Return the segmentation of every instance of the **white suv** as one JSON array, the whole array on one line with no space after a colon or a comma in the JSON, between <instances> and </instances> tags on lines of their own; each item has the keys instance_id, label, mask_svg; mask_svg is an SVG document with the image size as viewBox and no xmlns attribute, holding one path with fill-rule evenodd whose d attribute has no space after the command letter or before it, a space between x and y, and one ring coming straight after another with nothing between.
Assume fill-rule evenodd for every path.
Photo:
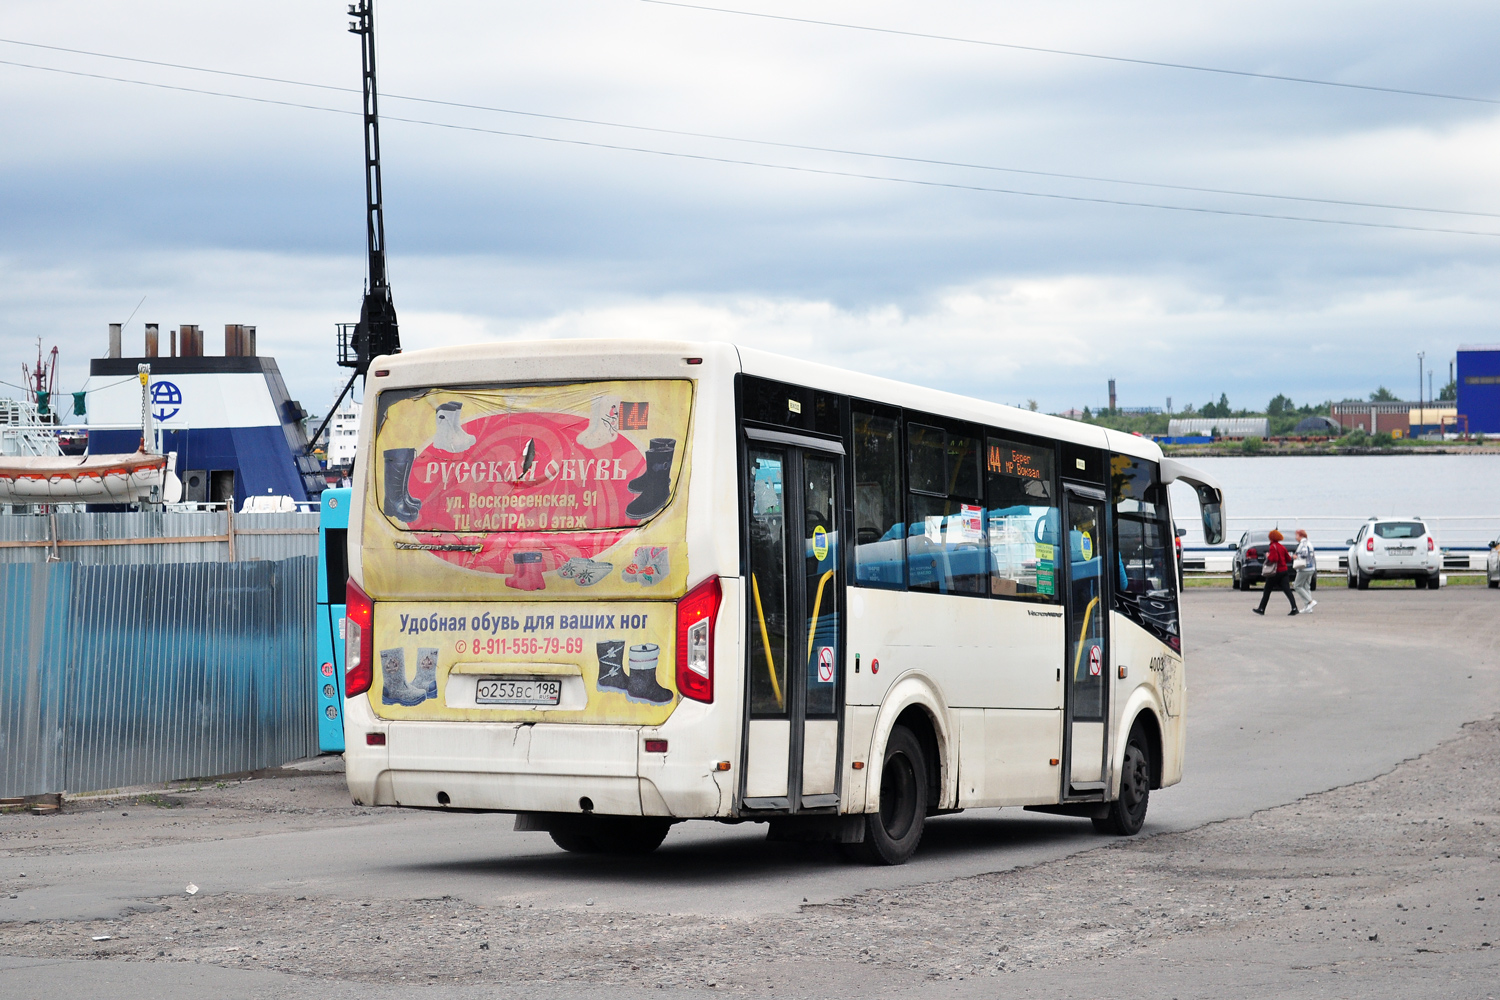
<instances>
[{"instance_id":1,"label":"white suv","mask_svg":"<svg viewBox=\"0 0 1500 1000\"><path fill-rule=\"evenodd\" d=\"M1440 585L1443 553L1421 519L1401 519L1372 517L1349 542L1347 583L1349 588L1367 589L1371 579L1412 579L1418 588L1437 589Z\"/></svg>"}]
</instances>

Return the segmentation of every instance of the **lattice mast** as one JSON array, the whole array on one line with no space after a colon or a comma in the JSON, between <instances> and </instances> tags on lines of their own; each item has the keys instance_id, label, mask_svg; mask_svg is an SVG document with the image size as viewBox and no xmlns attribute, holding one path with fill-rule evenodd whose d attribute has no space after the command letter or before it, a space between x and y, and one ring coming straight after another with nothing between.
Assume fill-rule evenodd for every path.
<instances>
[{"instance_id":1,"label":"lattice mast","mask_svg":"<svg viewBox=\"0 0 1500 1000\"><path fill-rule=\"evenodd\" d=\"M355 370L308 444L310 449L315 446L357 378L366 377L371 362L375 357L400 353L401 349L397 317L387 276L380 155L374 0L360 0L347 8L352 19L348 30L361 38L368 275L359 321L350 332L347 324L340 324L338 364Z\"/></svg>"},{"instance_id":2,"label":"lattice mast","mask_svg":"<svg viewBox=\"0 0 1500 1000\"><path fill-rule=\"evenodd\" d=\"M349 6L349 12L354 18L348 29L362 39L363 106L368 264L368 283L359 321L353 336L353 358L340 362L364 376L371 359L382 354L400 353L398 325L387 276L380 155L374 0L362 0Z\"/></svg>"}]
</instances>

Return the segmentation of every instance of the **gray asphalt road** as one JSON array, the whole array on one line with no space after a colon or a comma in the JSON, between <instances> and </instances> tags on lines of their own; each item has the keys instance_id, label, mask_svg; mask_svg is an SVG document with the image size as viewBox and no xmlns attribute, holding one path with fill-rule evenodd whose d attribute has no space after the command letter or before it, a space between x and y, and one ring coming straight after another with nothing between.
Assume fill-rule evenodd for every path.
<instances>
[{"instance_id":1,"label":"gray asphalt road","mask_svg":"<svg viewBox=\"0 0 1500 1000\"><path fill-rule=\"evenodd\" d=\"M274 820L224 831L225 839L116 850L107 845L55 854L0 858L0 878L10 885L22 869L28 876L16 899L0 899L0 920L106 916L197 884L203 892L275 893L369 900L451 896L481 905L592 906L620 911L738 915L793 911L804 902L830 901L866 889L939 881L1062 857L1104 843L1086 822L1036 816L1016 810L985 810L934 820L914 861L895 870L842 865L827 849L765 843L762 827L682 824L654 857L625 861L564 855L542 834L514 834L508 817L383 812L374 820L280 833ZM1500 708L1500 603L1487 589L1349 591L1327 588L1314 615L1295 617L1250 615L1253 597L1224 591L1189 591L1185 601L1190 731L1187 777L1182 784L1154 795L1147 832L1180 830L1295 800L1302 795L1372 777L1436 745L1466 722ZM170 995L207 989L231 997L230 973L124 969L117 963L48 963L45 979L63 983L107 974L155 984Z\"/></svg>"}]
</instances>

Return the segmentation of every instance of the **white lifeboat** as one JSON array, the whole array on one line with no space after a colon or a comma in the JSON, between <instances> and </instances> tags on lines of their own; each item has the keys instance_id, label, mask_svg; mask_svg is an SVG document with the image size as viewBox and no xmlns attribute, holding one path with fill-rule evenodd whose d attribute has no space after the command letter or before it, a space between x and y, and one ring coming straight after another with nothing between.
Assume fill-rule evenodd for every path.
<instances>
[{"instance_id":1,"label":"white lifeboat","mask_svg":"<svg viewBox=\"0 0 1500 1000\"><path fill-rule=\"evenodd\" d=\"M68 456L0 456L0 503L29 503L68 502L121 503L148 499L152 490L163 486L166 479L167 456L141 452L130 454Z\"/></svg>"}]
</instances>

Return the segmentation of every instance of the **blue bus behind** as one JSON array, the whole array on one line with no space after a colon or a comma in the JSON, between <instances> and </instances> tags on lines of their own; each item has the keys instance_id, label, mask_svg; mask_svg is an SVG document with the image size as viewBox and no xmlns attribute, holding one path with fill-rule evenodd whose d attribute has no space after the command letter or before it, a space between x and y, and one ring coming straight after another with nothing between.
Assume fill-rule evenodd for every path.
<instances>
[{"instance_id":1,"label":"blue bus behind","mask_svg":"<svg viewBox=\"0 0 1500 1000\"><path fill-rule=\"evenodd\" d=\"M326 489L321 496L318 555L316 632L317 660L314 673L318 711L319 750L324 753L342 753L345 748L343 720L343 682L345 663L345 595L347 579L347 534L351 488Z\"/></svg>"}]
</instances>

